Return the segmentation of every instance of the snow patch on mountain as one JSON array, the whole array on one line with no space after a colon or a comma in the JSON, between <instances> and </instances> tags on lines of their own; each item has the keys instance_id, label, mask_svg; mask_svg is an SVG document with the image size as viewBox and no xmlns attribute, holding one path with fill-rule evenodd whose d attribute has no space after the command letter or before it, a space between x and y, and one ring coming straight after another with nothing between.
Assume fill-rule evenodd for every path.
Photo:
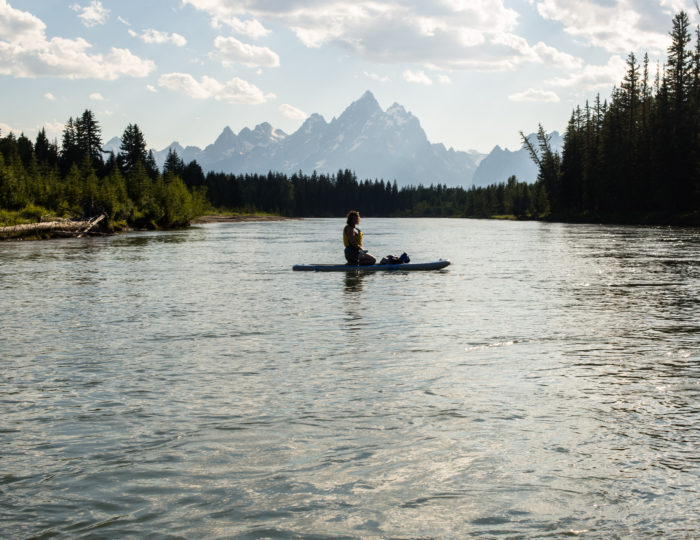
<instances>
[{"instance_id":1,"label":"snow patch on mountain","mask_svg":"<svg viewBox=\"0 0 700 540\"><path fill-rule=\"evenodd\" d=\"M332 174L349 168L361 179L397 180L398 186L442 184L467 188L505 182L513 174L521 181L533 182L538 171L523 148L513 151L496 146L488 155L472 150L465 152L429 141L417 117L396 102L383 111L372 92L367 91L343 111L341 115L328 122L318 113L311 114L293 134L287 134L265 121L252 129L245 127L237 135L227 125L215 141L203 149L174 142L153 154L161 168L170 149L174 151L187 163L195 159L204 170L237 174L279 172L291 175L299 171L309 174L313 172ZM103 145L106 151L119 152L120 140L115 137ZM560 151L563 145L562 137L554 131L551 142L553 149Z\"/></svg>"}]
</instances>

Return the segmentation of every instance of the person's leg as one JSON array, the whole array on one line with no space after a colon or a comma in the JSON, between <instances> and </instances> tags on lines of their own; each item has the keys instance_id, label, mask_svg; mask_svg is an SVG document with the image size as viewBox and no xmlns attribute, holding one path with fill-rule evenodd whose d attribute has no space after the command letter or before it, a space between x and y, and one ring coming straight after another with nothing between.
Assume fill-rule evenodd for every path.
<instances>
[{"instance_id":1,"label":"person's leg","mask_svg":"<svg viewBox=\"0 0 700 540\"><path fill-rule=\"evenodd\" d=\"M347 263L351 265L358 265L359 263L358 256L359 258L359 251L350 247L346 247L344 251L345 256Z\"/></svg>"},{"instance_id":2,"label":"person's leg","mask_svg":"<svg viewBox=\"0 0 700 540\"><path fill-rule=\"evenodd\" d=\"M359 264L362 265L374 265L376 262L376 258L372 255L366 252L365 252L360 255L359 260Z\"/></svg>"}]
</instances>

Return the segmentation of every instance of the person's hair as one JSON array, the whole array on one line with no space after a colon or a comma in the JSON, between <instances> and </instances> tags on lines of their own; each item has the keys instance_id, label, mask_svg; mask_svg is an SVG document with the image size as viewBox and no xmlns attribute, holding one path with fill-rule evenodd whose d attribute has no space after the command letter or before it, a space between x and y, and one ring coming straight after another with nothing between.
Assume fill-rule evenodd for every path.
<instances>
[{"instance_id":1,"label":"person's hair","mask_svg":"<svg viewBox=\"0 0 700 540\"><path fill-rule=\"evenodd\" d=\"M346 217L346 221L347 225L352 225L353 223L353 218L357 218L359 221L359 212L355 210L351 210L347 215Z\"/></svg>"}]
</instances>

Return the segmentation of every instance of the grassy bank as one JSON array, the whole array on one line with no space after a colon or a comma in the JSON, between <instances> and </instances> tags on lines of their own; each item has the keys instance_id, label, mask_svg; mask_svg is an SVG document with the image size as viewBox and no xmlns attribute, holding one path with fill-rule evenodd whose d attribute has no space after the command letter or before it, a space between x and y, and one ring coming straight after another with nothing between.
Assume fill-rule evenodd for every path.
<instances>
[{"instance_id":1,"label":"grassy bank","mask_svg":"<svg viewBox=\"0 0 700 540\"><path fill-rule=\"evenodd\" d=\"M77 216L65 215L60 215L45 208L33 205L28 205L20 210L12 210L0 209L0 227L12 226L26 224L36 223L44 221L52 221L60 219L69 219Z\"/></svg>"}]
</instances>

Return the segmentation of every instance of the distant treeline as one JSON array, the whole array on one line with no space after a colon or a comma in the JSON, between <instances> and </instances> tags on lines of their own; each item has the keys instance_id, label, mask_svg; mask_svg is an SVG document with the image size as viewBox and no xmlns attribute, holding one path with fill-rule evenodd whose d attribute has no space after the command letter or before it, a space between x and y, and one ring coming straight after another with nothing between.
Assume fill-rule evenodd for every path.
<instances>
[{"instance_id":1,"label":"distant treeline","mask_svg":"<svg viewBox=\"0 0 700 540\"><path fill-rule=\"evenodd\" d=\"M216 173L207 173L204 183L209 201L216 207L257 210L289 216L320 217L343 216L350 209L360 209L363 215L377 216L448 217L490 217L496 215L541 216L547 212L547 202L539 186L520 183L513 177L507 183L484 188L466 190L460 187L449 187L442 185L398 187L396 182L385 182L381 180L359 180L351 170L341 170L335 175L318 174L306 175L301 172L290 176L278 173L239 175Z\"/></svg>"},{"instance_id":2,"label":"distant treeline","mask_svg":"<svg viewBox=\"0 0 700 540\"><path fill-rule=\"evenodd\" d=\"M536 145L532 146L523 135L523 140L533 159L539 166L538 182L545 186L553 217L565 219L588 219L667 223L672 222L700 224L700 29L696 29L696 44L692 49L689 17L684 11L673 17L667 63L662 69L657 65L653 81L650 76L648 55L644 55L641 67L633 52L627 57L627 72L619 88L614 89L609 104L598 96L592 106L588 103L574 110L567 127L561 156L551 150L545 131L540 125Z\"/></svg>"}]
</instances>

